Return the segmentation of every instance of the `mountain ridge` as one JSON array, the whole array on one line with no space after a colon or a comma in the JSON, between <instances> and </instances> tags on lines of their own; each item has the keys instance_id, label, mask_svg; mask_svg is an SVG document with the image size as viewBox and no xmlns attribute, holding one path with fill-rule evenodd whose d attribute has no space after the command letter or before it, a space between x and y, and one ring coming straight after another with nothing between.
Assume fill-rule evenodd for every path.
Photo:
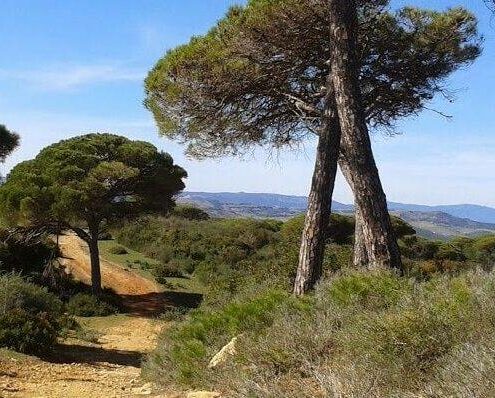
<instances>
[{"instance_id":1,"label":"mountain ridge","mask_svg":"<svg viewBox=\"0 0 495 398\"><path fill-rule=\"evenodd\" d=\"M461 205L440 205L436 206L407 204L396 202L389 202L389 210L411 224L422 236L430 238L447 239L453 236L476 236L495 232L495 209L489 207L469 204ZM190 203L202 208L215 217L240 217L273 218L285 219L299 215L305 211L307 204L307 197L294 195L240 192L202 192L186 191L179 195L178 201L182 203ZM355 209L353 205L332 201L332 210L341 213L350 213Z\"/></svg>"},{"instance_id":2,"label":"mountain ridge","mask_svg":"<svg viewBox=\"0 0 495 398\"><path fill-rule=\"evenodd\" d=\"M205 192L185 191L179 197L184 198L190 197L193 200L213 200L223 203L242 205L273 206L304 210L307 205L307 197L298 195L290 195L270 193L246 192ZM495 224L495 208L480 205L472 204L438 205L430 205L412 204L389 201L388 203L390 211L409 211L432 212L438 211L446 213L456 217L465 218L484 223L491 223ZM337 211L346 210L352 211L354 205L333 201L331 207Z\"/></svg>"}]
</instances>

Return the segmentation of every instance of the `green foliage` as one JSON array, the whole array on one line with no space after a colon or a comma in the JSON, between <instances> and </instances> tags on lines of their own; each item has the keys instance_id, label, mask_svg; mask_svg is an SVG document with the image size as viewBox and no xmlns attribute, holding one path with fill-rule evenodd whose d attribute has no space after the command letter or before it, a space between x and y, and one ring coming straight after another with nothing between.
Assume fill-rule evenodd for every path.
<instances>
[{"instance_id":1,"label":"green foliage","mask_svg":"<svg viewBox=\"0 0 495 398\"><path fill-rule=\"evenodd\" d=\"M110 253L118 255L123 255L128 253L127 249L124 247L120 245L115 245L111 247L108 250Z\"/></svg>"},{"instance_id":2,"label":"green foliage","mask_svg":"<svg viewBox=\"0 0 495 398\"><path fill-rule=\"evenodd\" d=\"M86 317L99 316L106 316L114 314L118 311L116 307L106 300L105 297L98 298L93 295L84 293L78 293L69 299L67 306L67 310L70 314L78 316Z\"/></svg>"},{"instance_id":3,"label":"green foliage","mask_svg":"<svg viewBox=\"0 0 495 398\"><path fill-rule=\"evenodd\" d=\"M472 243L470 254L478 261L485 265L493 267L495 264L495 235L490 235L475 239Z\"/></svg>"},{"instance_id":4,"label":"green foliage","mask_svg":"<svg viewBox=\"0 0 495 398\"><path fill-rule=\"evenodd\" d=\"M247 331L252 332L258 331L271 325L275 314L293 305L300 306L296 301L285 293L278 291L272 291L242 303L230 303L220 310L216 311L193 311L184 323L175 325L160 337L159 348L149 357L144 365L144 372L147 378L160 379L165 383L168 381L177 382L183 385L197 386L208 377L207 365L211 356L234 337Z\"/></svg>"},{"instance_id":5,"label":"green foliage","mask_svg":"<svg viewBox=\"0 0 495 398\"><path fill-rule=\"evenodd\" d=\"M3 215L11 221L31 223L53 221L71 223L84 222L90 224L125 216L130 216L143 212L166 211L173 205L172 196L184 187L182 180L186 175L185 171L174 164L170 155L158 151L153 145L139 141L132 141L124 137L108 134L89 134L58 142L42 150L35 159L21 163L14 168L8 176L5 184L0 188L1 208Z\"/></svg>"},{"instance_id":6,"label":"green foliage","mask_svg":"<svg viewBox=\"0 0 495 398\"><path fill-rule=\"evenodd\" d=\"M3 162L8 155L19 145L19 136L15 133L8 130L5 125L0 125L0 162Z\"/></svg>"},{"instance_id":7,"label":"green foliage","mask_svg":"<svg viewBox=\"0 0 495 398\"><path fill-rule=\"evenodd\" d=\"M18 276L5 274L0 276L0 346L26 353L41 353L51 350L62 330L63 323L62 302L45 289L24 281Z\"/></svg>"},{"instance_id":8,"label":"green foliage","mask_svg":"<svg viewBox=\"0 0 495 398\"><path fill-rule=\"evenodd\" d=\"M392 227L397 238L398 239L400 239L406 236L416 235L416 232L413 227L406 222L400 218L392 215L391 218Z\"/></svg>"},{"instance_id":9,"label":"green foliage","mask_svg":"<svg viewBox=\"0 0 495 398\"><path fill-rule=\"evenodd\" d=\"M330 218L329 227L328 226L329 234L329 239L333 242L340 245L345 244L352 244L355 228L355 220L351 217L338 214L332 214Z\"/></svg>"},{"instance_id":10,"label":"green foliage","mask_svg":"<svg viewBox=\"0 0 495 398\"><path fill-rule=\"evenodd\" d=\"M166 263L160 263L152 267L152 272L156 279L158 283L167 284L167 278L174 277L182 277L184 272L187 272L188 269L187 264L188 263L187 259L172 259Z\"/></svg>"},{"instance_id":11,"label":"green foliage","mask_svg":"<svg viewBox=\"0 0 495 398\"><path fill-rule=\"evenodd\" d=\"M329 24L326 0L289 0L257 1L232 8L206 35L193 37L189 43L168 51L157 63L145 81L146 95L145 105L153 114L161 132L171 138L176 138L189 143L188 152L197 157L221 155L225 153L238 154L256 143L279 147L306 139L308 128L317 128L320 124L318 117L324 105L319 89L325 85L328 74L327 60L331 58L327 32ZM462 8L453 8L443 12L423 10L408 7L394 11L388 8L389 1L358 2L359 28L358 34L360 78L367 119L374 126L390 128L396 119L419 112L442 89L445 78L455 70L473 61L480 53L480 41L476 28L477 24L475 16ZM305 112L302 104L315 111Z\"/></svg>"},{"instance_id":12,"label":"green foliage","mask_svg":"<svg viewBox=\"0 0 495 398\"><path fill-rule=\"evenodd\" d=\"M167 213L174 204L173 196L184 188L183 178L188 174L180 167L174 164L171 155L159 151L151 144L140 141L132 141L124 137L110 134L89 134L61 141L45 148L32 160L19 163L9 174L5 183L0 188L0 214L10 223L37 225L55 224L58 228L71 229L82 239L88 243L91 254L92 267L99 269L99 258L96 254L100 229L102 224L128 217L134 217L143 213ZM100 280L92 280L93 293L101 292ZM88 231L83 230L82 226L86 226Z\"/></svg>"},{"instance_id":13,"label":"green foliage","mask_svg":"<svg viewBox=\"0 0 495 398\"><path fill-rule=\"evenodd\" d=\"M397 304L403 298L404 292L410 290L410 285L408 281L390 273L361 273L353 272L348 275L344 275L339 278L336 278L326 291L333 302L340 306L358 305L368 309L373 309L386 308Z\"/></svg>"},{"instance_id":14,"label":"green foliage","mask_svg":"<svg viewBox=\"0 0 495 398\"><path fill-rule=\"evenodd\" d=\"M197 311L161 337L157 349L148 359L145 366L145 377L168 386L178 385L222 391L229 397L263 396L278 397L351 396L383 397L388 396L421 396L460 387L448 372L455 365L455 373L468 382L466 374L477 380L476 366L473 356L460 355L470 349L477 353L492 375L495 368L486 351L495 337L494 309L495 305L495 275L491 273L470 272L454 277L441 276L420 282L399 277L389 272L366 273L346 271L321 284L313 297L308 297L301 301L282 294L280 302L276 292L237 304L226 304L215 311ZM207 369L208 360L234 336L239 336L236 346L236 354L220 367ZM481 380L472 391L483 391L487 386Z\"/></svg>"},{"instance_id":15,"label":"green foliage","mask_svg":"<svg viewBox=\"0 0 495 398\"><path fill-rule=\"evenodd\" d=\"M161 283L166 284L168 277L194 274L195 279L207 287L205 300L210 305L218 305L242 294L249 296L249 292L274 287L289 289L296 267L304 217L297 217L286 222L268 220L232 219L189 220L173 216L166 218L146 217L124 224L116 234L117 240L125 246L141 252L158 261L158 264L150 264L150 270ZM327 247L324 268L328 271L338 270L350 263L352 252L350 246L331 243ZM336 223L334 231L336 235L344 236L348 233L339 231L340 225L347 225L347 218L342 218L343 222Z\"/></svg>"},{"instance_id":16,"label":"green foliage","mask_svg":"<svg viewBox=\"0 0 495 398\"><path fill-rule=\"evenodd\" d=\"M56 343L56 338L59 334L58 327L47 314L41 313L36 315L22 309L14 309L0 316L0 346L24 353L43 353L51 350Z\"/></svg>"},{"instance_id":17,"label":"green foliage","mask_svg":"<svg viewBox=\"0 0 495 398\"><path fill-rule=\"evenodd\" d=\"M416 260L429 260L434 258L438 251L441 245L441 242L433 241L429 240L416 236L410 235L412 236L405 236L399 241L399 245L402 255L408 258Z\"/></svg>"},{"instance_id":18,"label":"green foliage","mask_svg":"<svg viewBox=\"0 0 495 398\"><path fill-rule=\"evenodd\" d=\"M16 232L10 231L6 229L0 229L0 272L15 272L34 279L40 281L44 268L49 261L58 256L58 249L53 241L47 237L38 237L32 238L20 231Z\"/></svg>"},{"instance_id":19,"label":"green foliage","mask_svg":"<svg viewBox=\"0 0 495 398\"><path fill-rule=\"evenodd\" d=\"M172 214L177 217L186 219L191 220L207 220L210 218L207 212L199 208L189 205L178 205L173 209Z\"/></svg>"}]
</instances>

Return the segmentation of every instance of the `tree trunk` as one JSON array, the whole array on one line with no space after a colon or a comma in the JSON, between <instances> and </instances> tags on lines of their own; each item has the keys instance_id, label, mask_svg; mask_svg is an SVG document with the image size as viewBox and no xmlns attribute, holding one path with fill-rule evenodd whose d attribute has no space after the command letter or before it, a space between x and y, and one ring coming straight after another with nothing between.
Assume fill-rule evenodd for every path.
<instances>
[{"instance_id":1,"label":"tree trunk","mask_svg":"<svg viewBox=\"0 0 495 398\"><path fill-rule=\"evenodd\" d=\"M91 269L91 276L92 288L93 294L97 296L101 295L102 291L101 280L101 274L99 253L98 240L98 225L89 225L89 233L90 237L87 243L89 248L90 253Z\"/></svg>"},{"instance_id":2,"label":"tree trunk","mask_svg":"<svg viewBox=\"0 0 495 398\"><path fill-rule=\"evenodd\" d=\"M323 122L320 130L315 165L310 194L308 200L308 205L302 237L297 272L293 290L294 294L299 296L314 288L317 281L321 278L327 232L331 210L331 204L335 180L340 140L340 128L337 115L335 111L333 91L329 83L326 97L327 109L323 117Z\"/></svg>"},{"instance_id":3,"label":"tree trunk","mask_svg":"<svg viewBox=\"0 0 495 398\"><path fill-rule=\"evenodd\" d=\"M363 228L364 219L359 208L355 201L355 223L354 246L353 264L357 267L367 267L369 263L369 260L368 249L365 242ZM339 158L339 164L340 168L347 182L351 188L354 193L354 189L353 176L348 164L346 162L344 158Z\"/></svg>"},{"instance_id":4,"label":"tree trunk","mask_svg":"<svg viewBox=\"0 0 495 398\"><path fill-rule=\"evenodd\" d=\"M331 63L333 85L342 134L341 149L341 155L352 172L356 206L360 210L360 214L365 222L361 223L364 240L369 249L369 267L389 267L401 269L402 265L398 246L392 229L385 196L381 183L372 151L370 138L365 119L358 79L358 69L356 53L357 18L356 9L356 4L354 0L329 0L330 12L330 27L332 52Z\"/></svg>"}]
</instances>

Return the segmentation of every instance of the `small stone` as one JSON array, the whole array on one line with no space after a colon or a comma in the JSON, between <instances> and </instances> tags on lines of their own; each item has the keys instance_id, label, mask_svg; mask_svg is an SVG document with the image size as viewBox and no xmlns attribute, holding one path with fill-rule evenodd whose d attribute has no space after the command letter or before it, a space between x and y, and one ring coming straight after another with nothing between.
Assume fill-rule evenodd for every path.
<instances>
[{"instance_id":1,"label":"small stone","mask_svg":"<svg viewBox=\"0 0 495 398\"><path fill-rule=\"evenodd\" d=\"M228 357L231 356L235 355L236 351L235 347L238 337L235 337L216 354L213 357L210 361L208 366L209 368L213 368L227 361Z\"/></svg>"},{"instance_id":2,"label":"small stone","mask_svg":"<svg viewBox=\"0 0 495 398\"><path fill-rule=\"evenodd\" d=\"M221 397L220 393L215 392L201 391L197 391L195 392L189 392L186 397L189 398L219 398Z\"/></svg>"}]
</instances>

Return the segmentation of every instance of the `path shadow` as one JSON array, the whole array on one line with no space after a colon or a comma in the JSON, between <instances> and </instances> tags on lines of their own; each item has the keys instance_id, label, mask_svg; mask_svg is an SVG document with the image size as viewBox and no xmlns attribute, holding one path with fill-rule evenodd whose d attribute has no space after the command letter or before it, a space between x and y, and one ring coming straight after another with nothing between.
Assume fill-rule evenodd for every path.
<instances>
[{"instance_id":1,"label":"path shadow","mask_svg":"<svg viewBox=\"0 0 495 398\"><path fill-rule=\"evenodd\" d=\"M116 365L129 366L139 368L141 364L144 354L134 351L106 349L99 347L92 346L60 344L56 346L54 351L41 358L48 362L60 364L82 363L87 364L99 364L104 367L103 363L107 363Z\"/></svg>"},{"instance_id":2,"label":"path shadow","mask_svg":"<svg viewBox=\"0 0 495 398\"><path fill-rule=\"evenodd\" d=\"M184 308L197 308L201 302L203 297L202 294L182 292L168 292L154 293L150 293L142 295L120 295L124 312L132 315L144 317L156 317L170 309L179 307Z\"/></svg>"}]
</instances>

